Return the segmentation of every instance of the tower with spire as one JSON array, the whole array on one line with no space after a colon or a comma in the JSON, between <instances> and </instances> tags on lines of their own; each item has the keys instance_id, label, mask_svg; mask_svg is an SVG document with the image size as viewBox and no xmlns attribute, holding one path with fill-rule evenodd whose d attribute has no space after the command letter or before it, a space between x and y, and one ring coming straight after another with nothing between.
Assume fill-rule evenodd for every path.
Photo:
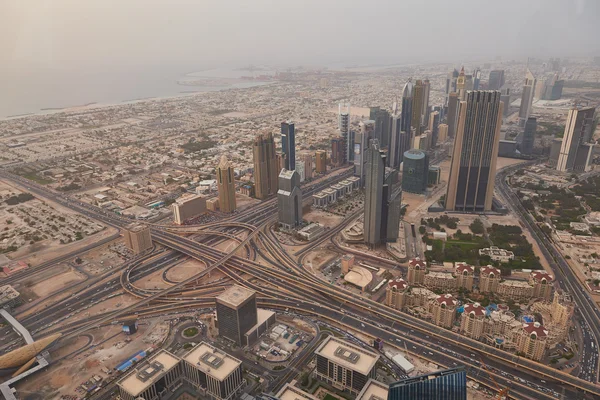
<instances>
[{"instance_id":1,"label":"tower with spire","mask_svg":"<svg viewBox=\"0 0 600 400\"><path fill-rule=\"evenodd\" d=\"M219 209L223 212L230 213L236 211L235 185L234 170L226 156L227 155L222 155L218 166L216 170L219 204Z\"/></svg>"}]
</instances>

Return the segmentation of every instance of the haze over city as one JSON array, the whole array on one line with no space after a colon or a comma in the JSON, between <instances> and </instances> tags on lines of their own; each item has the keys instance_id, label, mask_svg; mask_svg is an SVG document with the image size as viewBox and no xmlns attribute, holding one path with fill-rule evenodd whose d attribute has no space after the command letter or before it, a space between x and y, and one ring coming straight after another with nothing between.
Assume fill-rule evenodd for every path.
<instances>
[{"instance_id":1,"label":"haze over city","mask_svg":"<svg viewBox=\"0 0 600 400\"><path fill-rule=\"evenodd\" d=\"M0 272L0 398L8 400L300 400L552 400L600 399L600 24L600 3L592 0L504 1L283 1L33 0L0 2Z\"/></svg>"}]
</instances>

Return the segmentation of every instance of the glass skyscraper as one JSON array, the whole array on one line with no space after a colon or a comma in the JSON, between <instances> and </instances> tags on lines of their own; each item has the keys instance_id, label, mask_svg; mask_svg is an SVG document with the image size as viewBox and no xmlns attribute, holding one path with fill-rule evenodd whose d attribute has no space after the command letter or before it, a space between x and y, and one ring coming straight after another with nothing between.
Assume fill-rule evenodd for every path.
<instances>
[{"instance_id":1,"label":"glass skyscraper","mask_svg":"<svg viewBox=\"0 0 600 400\"><path fill-rule=\"evenodd\" d=\"M295 126L293 122L281 122L281 132L282 152L285 156L285 164L284 168L289 171L295 170Z\"/></svg>"},{"instance_id":2,"label":"glass skyscraper","mask_svg":"<svg viewBox=\"0 0 600 400\"><path fill-rule=\"evenodd\" d=\"M424 400L467 400L466 373L464 367L453 368L402 380L391 384L389 388L388 400L411 400L415 399Z\"/></svg>"}]
</instances>

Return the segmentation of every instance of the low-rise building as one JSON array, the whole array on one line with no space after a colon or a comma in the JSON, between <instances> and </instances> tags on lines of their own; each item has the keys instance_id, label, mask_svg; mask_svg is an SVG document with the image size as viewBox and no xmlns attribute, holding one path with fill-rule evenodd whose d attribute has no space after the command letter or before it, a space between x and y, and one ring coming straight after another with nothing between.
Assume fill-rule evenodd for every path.
<instances>
[{"instance_id":1,"label":"low-rise building","mask_svg":"<svg viewBox=\"0 0 600 400\"><path fill-rule=\"evenodd\" d=\"M16 290L10 285L4 285L0 287L0 308L15 307L21 303L20 293Z\"/></svg>"},{"instance_id":2,"label":"low-rise building","mask_svg":"<svg viewBox=\"0 0 600 400\"><path fill-rule=\"evenodd\" d=\"M479 256L488 256L492 259L490 260L499 262L506 263L514 259L514 254L512 251L501 249L495 246L492 246L488 248L479 249Z\"/></svg>"},{"instance_id":3,"label":"low-rise building","mask_svg":"<svg viewBox=\"0 0 600 400\"><path fill-rule=\"evenodd\" d=\"M280 400L318 400L316 397L303 391L300 389L288 383L277 393L277 399Z\"/></svg>"},{"instance_id":4,"label":"low-rise building","mask_svg":"<svg viewBox=\"0 0 600 400\"><path fill-rule=\"evenodd\" d=\"M136 400L142 398L146 400L158 400L163 398L181 384L182 375L182 369L179 358L165 350L160 350L156 354L149 358L147 362L142 362L120 379L117 384L119 388L121 400Z\"/></svg>"},{"instance_id":5,"label":"low-rise building","mask_svg":"<svg viewBox=\"0 0 600 400\"><path fill-rule=\"evenodd\" d=\"M319 236L324 232L324 228L321 224L317 223L312 223L298 231L298 235L302 237L304 239L308 241L310 241Z\"/></svg>"},{"instance_id":6,"label":"low-rise building","mask_svg":"<svg viewBox=\"0 0 600 400\"><path fill-rule=\"evenodd\" d=\"M533 294L533 288L527 281L515 280L504 280L498 284L497 292L499 296L505 299L510 299L518 301L526 300L531 298Z\"/></svg>"},{"instance_id":7,"label":"low-rise building","mask_svg":"<svg viewBox=\"0 0 600 400\"><path fill-rule=\"evenodd\" d=\"M366 268L356 265L354 265L349 272L344 275L344 281L349 283L357 287L362 291L366 291L370 289L373 281L373 275L371 271Z\"/></svg>"},{"instance_id":8,"label":"low-rise building","mask_svg":"<svg viewBox=\"0 0 600 400\"><path fill-rule=\"evenodd\" d=\"M388 399L388 395L389 389L388 385L380 382L374 379L369 379L369 380L362 390L355 399L358 400L384 400Z\"/></svg>"}]
</instances>

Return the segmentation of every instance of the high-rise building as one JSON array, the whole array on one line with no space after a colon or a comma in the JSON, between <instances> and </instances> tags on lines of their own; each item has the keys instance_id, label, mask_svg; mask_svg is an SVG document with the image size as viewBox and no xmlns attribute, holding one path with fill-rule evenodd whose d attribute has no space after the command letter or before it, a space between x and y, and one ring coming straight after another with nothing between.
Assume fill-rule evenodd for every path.
<instances>
[{"instance_id":1,"label":"high-rise building","mask_svg":"<svg viewBox=\"0 0 600 400\"><path fill-rule=\"evenodd\" d=\"M284 168L288 170L295 170L295 126L293 122L287 121L281 123L281 133L282 153L285 157L285 163Z\"/></svg>"},{"instance_id":2,"label":"high-rise building","mask_svg":"<svg viewBox=\"0 0 600 400\"><path fill-rule=\"evenodd\" d=\"M522 154L527 155L531 155L533 151L534 142L537 125L537 119L534 117L529 117L525 124L524 130L520 144L520 148L519 149Z\"/></svg>"},{"instance_id":3,"label":"high-rise building","mask_svg":"<svg viewBox=\"0 0 600 400\"><path fill-rule=\"evenodd\" d=\"M349 134L347 140L347 144L346 161L351 164L355 163L354 162L354 147L355 141L356 131L350 129Z\"/></svg>"},{"instance_id":4,"label":"high-rise building","mask_svg":"<svg viewBox=\"0 0 600 400\"><path fill-rule=\"evenodd\" d=\"M333 167L340 167L343 163L343 138L331 138L331 163Z\"/></svg>"},{"instance_id":5,"label":"high-rise building","mask_svg":"<svg viewBox=\"0 0 600 400\"><path fill-rule=\"evenodd\" d=\"M459 104L458 93L453 92L449 94L448 101L448 109L446 117L448 128L448 134L449 138L454 138L456 133L458 122L458 116Z\"/></svg>"},{"instance_id":6,"label":"high-rise building","mask_svg":"<svg viewBox=\"0 0 600 400\"><path fill-rule=\"evenodd\" d=\"M376 370L375 366L381 356L376 353L369 351L361 347L333 336L328 336L319 346L315 352L316 362L316 374L318 378L330 384L341 391L347 390L354 395L358 395L369 379L376 377Z\"/></svg>"},{"instance_id":7,"label":"high-rise building","mask_svg":"<svg viewBox=\"0 0 600 400\"><path fill-rule=\"evenodd\" d=\"M257 135L254 141L253 146L254 179L255 187L255 196L259 199L264 199L277 193L277 181L279 169L275 150L275 146L272 133L265 135Z\"/></svg>"},{"instance_id":8,"label":"high-rise building","mask_svg":"<svg viewBox=\"0 0 600 400\"><path fill-rule=\"evenodd\" d=\"M440 116L439 112L435 111L430 114L428 130L431 131L431 148L435 148L437 146L438 138L438 129L440 120Z\"/></svg>"},{"instance_id":9,"label":"high-rise building","mask_svg":"<svg viewBox=\"0 0 600 400\"><path fill-rule=\"evenodd\" d=\"M345 105L339 104L339 119L338 119L340 135L342 139L342 163L344 164L349 161L349 155L352 149L352 144L354 143L349 142L350 122L350 105L348 104ZM342 108L345 107L345 110Z\"/></svg>"},{"instance_id":10,"label":"high-rise building","mask_svg":"<svg viewBox=\"0 0 600 400\"><path fill-rule=\"evenodd\" d=\"M504 86L505 83L504 70L492 70L489 75L488 82L488 90L500 90L502 86Z\"/></svg>"},{"instance_id":11,"label":"high-rise building","mask_svg":"<svg viewBox=\"0 0 600 400\"><path fill-rule=\"evenodd\" d=\"M389 145L391 125L390 126L391 118L389 111L382 109L379 107L370 107L370 120L375 121L373 138L378 139L381 147L385 148Z\"/></svg>"},{"instance_id":12,"label":"high-rise building","mask_svg":"<svg viewBox=\"0 0 600 400\"><path fill-rule=\"evenodd\" d=\"M152 241L151 236L150 227L146 225L138 223L132 223L127 225L123 231L126 246L130 249L136 254L138 254L152 248Z\"/></svg>"},{"instance_id":13,"label":"high-rise building","mask_svg":"<svg viewBox=\"0 0 600 400\"><path fill-rule=\"evenodd\" d=\"M220 162L216 170L219 204L219 209L223 212L229 213L235 211L236 209L235 185L234 170L227 158L226 155L222 155Z\"/></svg>"},{"instance_id":14,"label":"high-rise building","mask_svg":"<svg viewBox=\"0 0 600 400\"><path fill-rule=\"evenodd\" d=\"M386 287L386 299L385 304L390 307L400 310L404 308L406 301L406 291L409 287L407 282L401 278L397 278L395 279L391 279Z\"/></svg>"},{"instance_id":15,"label":"high-rise building","mask_svg":"<svg viewBox=\"0 0 600 400\"><path fill-rule=\"evenodd\" d=\"M448 105L449 97L450 93L457 92L457 79L459 74L458 70L454 69L452 70L454 71L449 72L446 79L445 92L445 96L446 94L444 105Z\"/></svg>"},{"instance_id":16,"label":"high-rise building","mask_svg":"<svg viewBox=\"0 0 600 400\"><path fill-rule=\"evenodd\" d=\"M485 327L486 308L477 303L469 303L464 306L464 310L460 317L460 330L462 334L473 339L478 340L483 336Z\"/></svg>"},{"instance_id":17,"label":"high-rise building","mask_svg":"<svg viewBox=\"0 0 600 400\"><path fill-rule=\"evenodd\" d=\"M574 171L585 171L589 170L593 146L589 143L592 139L593 132L592 131L595 109L594 107L582 108L575 107L569 110L559 155L556 168L559 171L567 172Z\"/></svg>"},{"instance_id":18,"label":"high-rise building","mask_svg":"<svg viewBox=\"0 0 600 400\"><path fill-rule=\"evenodd\" d=\"M413 88L412 105L411 126L415 129L416 135L422 134L422 125L423 104L424 88L422 80L417 80Z\"/></svg>"},{"instance_id":19,"label":"high-rise building","mask_svg":"<svg viewBox=\"0 0 600 400\"><path fill-rule=\"evenodd\" d=\"M488 266L481 267L480 271L479 284L479 291L482 293L487 293L489 292L494 293L497 291L501 278L501 273L500 269L488 265Z\"/></svg>"},{"instance_id":20,"label":"high-rise building","mask_svg":"<svg viewBox=\"0 0 600 400\"><path fill-rule=\"evenodd\" d=\"M525 323L520 331L513 336L515 336L514 340L516 345L516 350L525 355L525 357L538 361L542 360L545 350L549 331L542 325L538 322L531 323Z\"/></svg>"},{"instance_id":21,"label":"high-rise building","mask_svg":"<svg viewBox=\"0 0 600 400\"><path fill-rule=\"evenodd\" d=\"M438 127L438 133L437 142L442 143L444 143L448 138L448 125L446 124L439 124Z\"/></svg>"},{"instance_id":22,"label":"high-rise building","mask_svg":"<svg viewBox=\"0 0 600 400\"><path fill-rule=\"evenodd\" d=\"M525 81L523 88L520 107L519 112L519 126L524 127L526 121L529 117L531 112L535 89L536 84L536 80L534 76L528 68L527 71Z\"/></svg>"},{"instance_id":23,"label":"high-rise building","mask_svg":"<svg viewBox=\"0 0 600 400\"><path fill-rule=\"evenodd\" d=\"M510 91L510 87L504 86L506 87L501 88L501 101L504 105L503 114L504 117L507 117L510 113L510 102L511 98Z\"/></svg>"},{"instance_id":24,"label":"high-rise building","mask_svg":"<svg viewBox=\"0 0 600 400\"><path fill-rule=\"evenodd\" d=\"M317 150L315 154L316 173L323 174L327 172L327 154L325 150Z\"/></svg>"},{"instance_id":25,"label":"high-rise building","mask_svg":"<svg viewBox=\"0 0 600 400\"><path fill-rule=\"evenodd\" d=\"M473 85L472 90L479 90L480 81L481 79L481 70L478 68L476 68L473 74Z\"/></svg>"},{"instance_id":26,"label":"high-rise building","mask_svg":"<svg viewBox=\"0 0 600 400\"><path fill-rule=\"evenodd\" d=\"M250 289L238 285L234 285L216 297L217 326L219 331L219 336L223 337L234 342L239 346L245 345L244 335L258 322L258 311L256 301L256 292Z\"/></svg>"},{"instance_id":27,"label":"high-rise building","mask_svg":"<svg viewBox=\"0 0 600 400\"><path fill-rule=\"evenodd\" d=\"M118 380L117 385L119 389L120 398L124 400L135 400L140 399L157 400L161 399L163 395L171 395L181 383L181 368L179 358L165 350L161 349L150 357L137 368L133 368L126 374Z\"/></svg>"},{"instance_id":28,"label":"high-rise building","mask_svg":"<svg viewBox=\"0 0 600 400\"><path fill-rule=\"evenodd\" d=\"M403 191L413 193L422 194L426 192L428 181L428 172L429 168L428 157L426 153L420 150L414 149L405 152L403 156L403 163L402 186Z\"/></svg>"},{"instance_id":29,"label":"high-rise building","mask_svg":"<svg viewBox=\"0 0 600 400\"><path fill-rule=\"evenodd\" d=\"M390 168L386 170L385 165L386 163L385 156L379 148L378 141L374 139L366 153L367 160L365 181L366 187L364 218L363 231L365 243L373 246L385 241L395 241L398 237L401 203L401 189L393 187L397 179L397 171Z\"/></svg>"},{"instance_id":30,"label":"high-rise building","mask_svg":"<svg viewBox=\"0 0 600 400\"><path fill-rule=\"evenodd\" d=\"M277 196L278 200L278 213L280 225L288 229L292 229L298 226L302 223L302 194L299 185L299 177L297 172L283 169L279 176L279 188Z\"/></svg>"},{"instance_id":31,"label":"high-rise building","mask_svg":"<svg viewBox=\"0 0 600 400\"><path fill-rule=\"evenodd\" d=\"M447 210L470 212L490 211L492 206L493 193L500 136L501 118L503 105L500 101L500 91L472 91L467 93L467 100L460 103L458 130L454 145L445 206Z\"/></svg>"},{"instance_id":32,"label":"high-rise building","mask_svg":"<svg viewBox=\"0 0 600 400\"><path fill-rule=\"evenodd\" d=\"M456 313L456 308L459 302L450 294L444 294L436 297L430 301L430 310L432 317L432 322L436 325L449 329L452 327Z\"/></svg>"},{"instance_id":33,"label":"high-rise building","mask_svg":"<svg viewBox=\"0 0 600 400\"><path fill-rule=\"evenodd\" d=\"M403 89L402 96L401 120L400 131L406 132L410 135L412 123L412 107L413 89L413 85L410 79L405 85Z\"/></svg>"},{"instance_id":34,"label":"high-rise building","mask_svg":"<svg viewBox=\"0 0 600 400\"><path fill-rule=\"evenodd\" d=\"M184 195L177 199L171 206L173 214L173 220L175 224L182 225L187 220L204 213L207 209L207 201L205 197L200 195Z\"/></svg>"},{"instance_id":35,"label":"high-rise building","mask_svg":"<svg viewBox=\"0 0 600 400\"><path fill-rule=\"evenodd\" d=\"M466 98L466 93L467 89L466 84L466 78L464 69L464 65L461 69L461 70L457 79L457 89L458 97L460 101L464 101Z\"/></svg>"},{"instance_id":36,"label":"high-rise building","mask_svg":"<svg viewBox=\"0 0 600 400\"><path fill-rule=\"evenodd\" d=\"M298 173L299 177L301 183L305 181L306 180L305 171L305 163L301 160L297 160L296 165L296 169L294 170Z\"/></svg>"},{"instance_id":37,"label":"high-rise building","mask_svg":"<svg viewBox=\"0 0 600 400\"><path fill-rule=\"evenodd\" d=\"M302 159L304 163L304 167L305 179L312 179L313 175L313 159L312 155L308 154L305 154Z\"/></svg>"},{"instance_id":38,"label":"high-rise building","mask_svg":"<svg viewBox=\"0 0 600 400\"><path fill-rule=\"evenodd\" d=\"M467 385L466 372L463 366L439 371L411 378L407 378L394 383L390 384L389 391L388 400L403 400L408 399L431 400L467 400Z\"/></svg>"},{"instance_id":39,"label":"high-rise building","mask_svg":"<svg viewBox=\"0 0 600 400\"><path fill-rule=\"evenodd\" d=\"M400 166L404 152L410 149L411 142L410 131L411 133L410 126L408 126L409 131L403 131L402 126L403 118L402 114L395 114L392 119L391 139L388 151L388 157L387 161L390 168L398 169Z\"/></svg>"},{"instance_id":40,"label":"high-rise building","mask_svg":"<svg viewBox=\"0 0 600 400\"><path fill-rule=\"evenodd\" d=\"M364 185L366 169L365 170L366 159L365 155L370 141L373 137L374 132L375 122L371 120L366 120L359 123L360 131L355 133L354 150L354 174L361 179L361 185Z\"/></svg>"},{"instance_id":41,"label":"high-rise building","mask_svg":"<svg viewBox=\"0 0 600 400\"><path fill-rule=\"evenodd\" d=\"M430 82L428 79L424 79L426 80L423 80L423 91L422 114L422 123L424 126L428 126L429 122L429 117L430 109L429 105L430 89Z\"/></svg>"}]
</instances>

